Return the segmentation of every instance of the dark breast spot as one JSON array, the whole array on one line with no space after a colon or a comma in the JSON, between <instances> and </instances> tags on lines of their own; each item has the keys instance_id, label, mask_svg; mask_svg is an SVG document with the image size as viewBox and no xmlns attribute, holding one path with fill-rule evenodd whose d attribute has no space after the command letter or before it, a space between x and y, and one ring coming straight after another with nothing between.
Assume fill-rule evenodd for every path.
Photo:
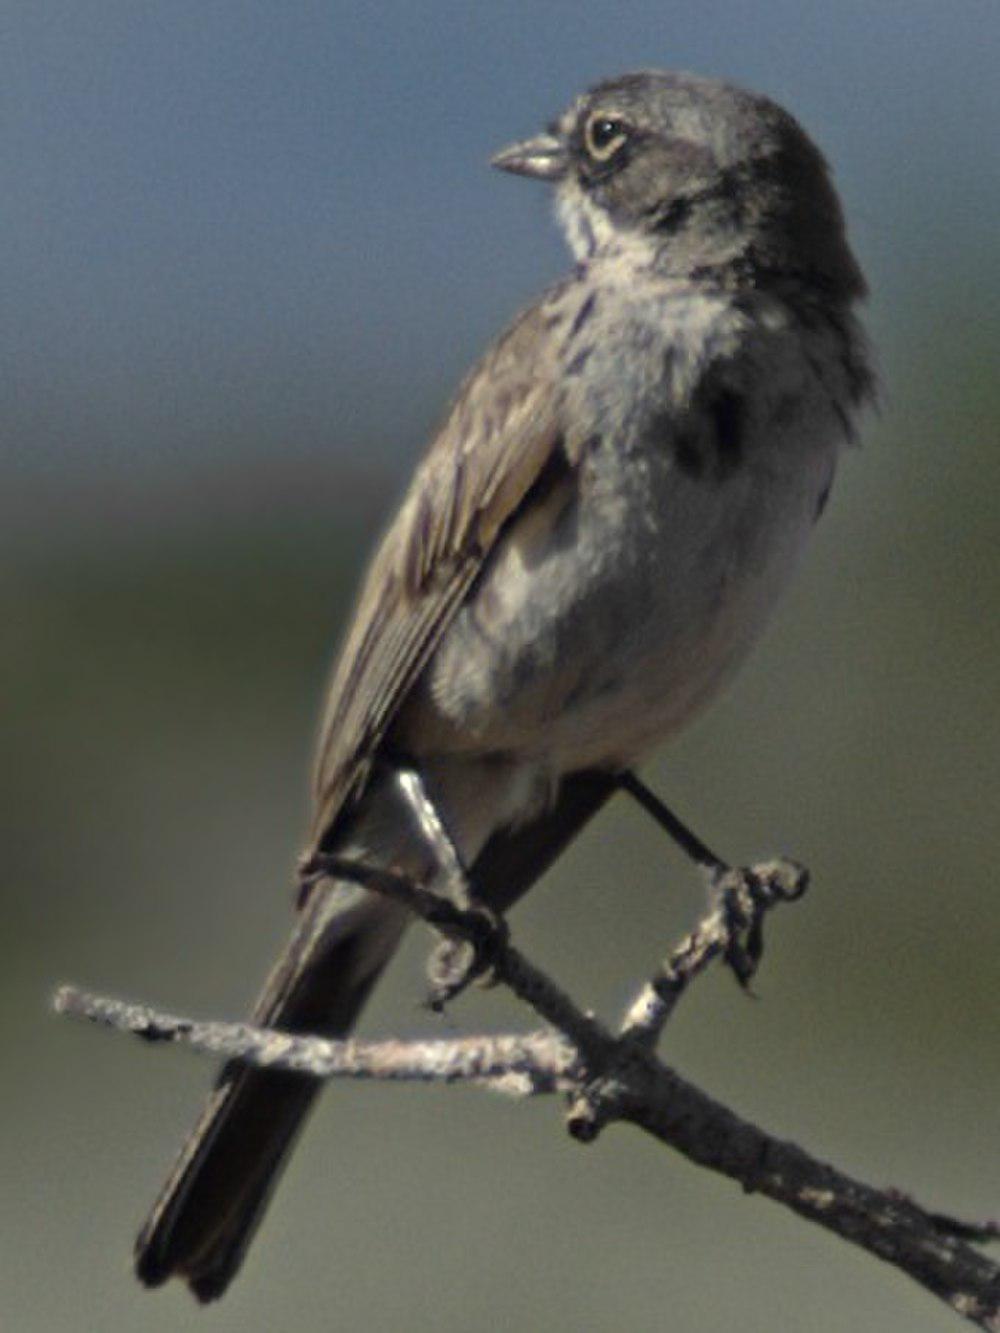
<instances>
[{"instance_id":1,"label":"dark breast spot","mask_svg":"<svg viewBox=\"0 0 1000 1333\"><path fill-rule=\"evenodd\" d=\"M677 413L669 409L662 409L650 417L646 430L646 437L653 446L670 451L677 467L683 474L696 479L702 477L705 471L707 456L706 443L703 429L699 429L699 417L679 417Z\"/></svg>"},{"instance_id":2,"label":"dark breast spot","mask_svg":"<svg viewBox=\"0 0 1000 1333\"><path fill-rule=\"evenodd\" d=\"M670 446L677 468L687 476L716 484L724 482L743 462L745 441L745 405L740 395L730 390L715 390L710 396L706 395L694 411L683 416L666 411L656 415L650 423L651 436Z\"/></svg>"},{"instance_id":3,"label":"dark breast spot","mask_svg":"<svg viewBox=\"0 0 1000 1333\"><path fill-rule=\"evenodd\" d=\"M714 426L716 453L720 479L733 471L742 462L744 445L745 407L743 398L731 390L722 390L714 398L711 405L711 414Z\"/></svg>"},{"instance_id":4,"label":"dark breast spot","mask_svg":"<svg viewBox=\"0 0 1000 1333\"><path fill-rule=\"evenodd\" d=\"M693 432L680 432L677 436L674 443L674 456L677 466L684 474L693 478L698 478L703 475L705 467L705 458L699 447L698 441Z\"/></svg>"}]
</instances>

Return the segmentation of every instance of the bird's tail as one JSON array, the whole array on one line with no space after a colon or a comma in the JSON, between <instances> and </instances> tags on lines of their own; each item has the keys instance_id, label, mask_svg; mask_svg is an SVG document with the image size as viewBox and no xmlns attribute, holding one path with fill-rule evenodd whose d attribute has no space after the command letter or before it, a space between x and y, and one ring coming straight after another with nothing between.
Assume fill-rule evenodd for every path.
<instances>
[{"instance_id":1,"label":"bird's tail","mask_svg":"<svg viewBox=\"0 0 1000 1333\"><path fill-rule=\"evenodd\" d=\"M155 1287L175 1275L183 1277L199 1301L220 1297L239 1267L298 1132L320 1085L304 1074L260 1070L233 1061L226 1065L138 1238L136 1246L136 1271L143 1283ZM398 904L357 889L321 883L313 887L288 946L276 964L253 1013L252 1022L284 1030L343 1036L351 1029L375 981L397 947L408 916Z\"/></svg>"}]
</instances>

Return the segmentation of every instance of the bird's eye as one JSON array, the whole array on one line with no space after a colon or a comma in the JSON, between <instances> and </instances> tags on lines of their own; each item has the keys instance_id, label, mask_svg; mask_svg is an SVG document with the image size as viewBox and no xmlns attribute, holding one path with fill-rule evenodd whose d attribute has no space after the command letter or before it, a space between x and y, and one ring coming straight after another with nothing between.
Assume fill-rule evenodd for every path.
<instances>
[{"instance_id":1,"label":"bird's eye","mask_svg":"<svg viewBox=\"0 0 1000 1333\"><path fill-rule=\"evenodd\" d=\"M588 121L585 130L585 141L587 150L591 157L598 161L607 161L624 145L629 136L629 126L622 119L613 116L597 114Z\"/></svg>"}]
</instances>

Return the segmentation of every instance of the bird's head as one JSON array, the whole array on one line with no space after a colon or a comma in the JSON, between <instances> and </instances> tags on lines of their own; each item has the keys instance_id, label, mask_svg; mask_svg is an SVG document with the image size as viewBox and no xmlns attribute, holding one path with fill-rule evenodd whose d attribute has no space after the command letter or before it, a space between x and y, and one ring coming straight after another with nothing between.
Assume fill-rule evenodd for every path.
<instances>
[{"instance_id":1,"label":"bird's head","mask_svg":"<svg viewBox=\"0 0 1000 1333\"><path fill-rule=\"evenodd\" d=\"M600 252L642 247L659 267L685 274L714 268L804 277L837 298L862 296L865 283L846 243L842 212L823 157L793 117L770 100L723 82L684 74L644 71L602 82L581 96L542 134L510 145L492 159L497 168L555 183L560 218L575 256L583 261Z\"/></svg>"}]
</instances>

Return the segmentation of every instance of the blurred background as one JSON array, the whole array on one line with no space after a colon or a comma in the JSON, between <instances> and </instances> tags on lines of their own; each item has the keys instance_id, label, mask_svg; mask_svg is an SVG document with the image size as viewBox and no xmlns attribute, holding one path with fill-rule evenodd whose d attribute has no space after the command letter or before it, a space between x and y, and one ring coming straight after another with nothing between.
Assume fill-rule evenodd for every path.
<instances>
[{"instance_id":1,"label":"blurred background","mask_svg":"<svg viewBox=\"0 0 1000 1333\"><path fill-rule=\"evenodd\" d=\"M289 924L292 866L305 830L311 737L325 676L362 565L450 391L488 338L567 261L543 190L487 170L492 150L536 129L590 81L634 66L673 66L738 79L790 106L830 155L873 295L868 320L883 366L884 408L846 464L801 580L735 691L646 775L710 842L735 859L788 851L813 867L811 897L774 921L756 1003L720 974L699 985L667 1034L665 1058L734 1108L867 1180L905 1187L933 1206L973 1217L1000 1211L998 1030L1000 713L998 376L1000 12L994 0L753 4L737 0L363 5L206 0L6 0L0 26L0 168L3 172L0 499L3 730L0 1173L0 1326L23 1333L209 1329L791 1329L925 1332L956 1326L948 1312L887 1268L623 1129L586 1153L566 1139L556 1104L508 1105L471 1091L339 1086L323 1099L239 1281L220 1305L199 1313L181 1288L141 1292L128 1269L132 1236L200 1102L211 1068L196 1056L62 1023L47 1015L49 991L68 980L205 1016L241 1017ZM519 944L610 1019L702 902L697 878L638 811L615 802L514 918ZM526 1018L495 992L465 998L442 1024L419 1010L426 939L417 933L365 1019L369 1034L523 1025Z\"/></svg>"}]
</instances>

